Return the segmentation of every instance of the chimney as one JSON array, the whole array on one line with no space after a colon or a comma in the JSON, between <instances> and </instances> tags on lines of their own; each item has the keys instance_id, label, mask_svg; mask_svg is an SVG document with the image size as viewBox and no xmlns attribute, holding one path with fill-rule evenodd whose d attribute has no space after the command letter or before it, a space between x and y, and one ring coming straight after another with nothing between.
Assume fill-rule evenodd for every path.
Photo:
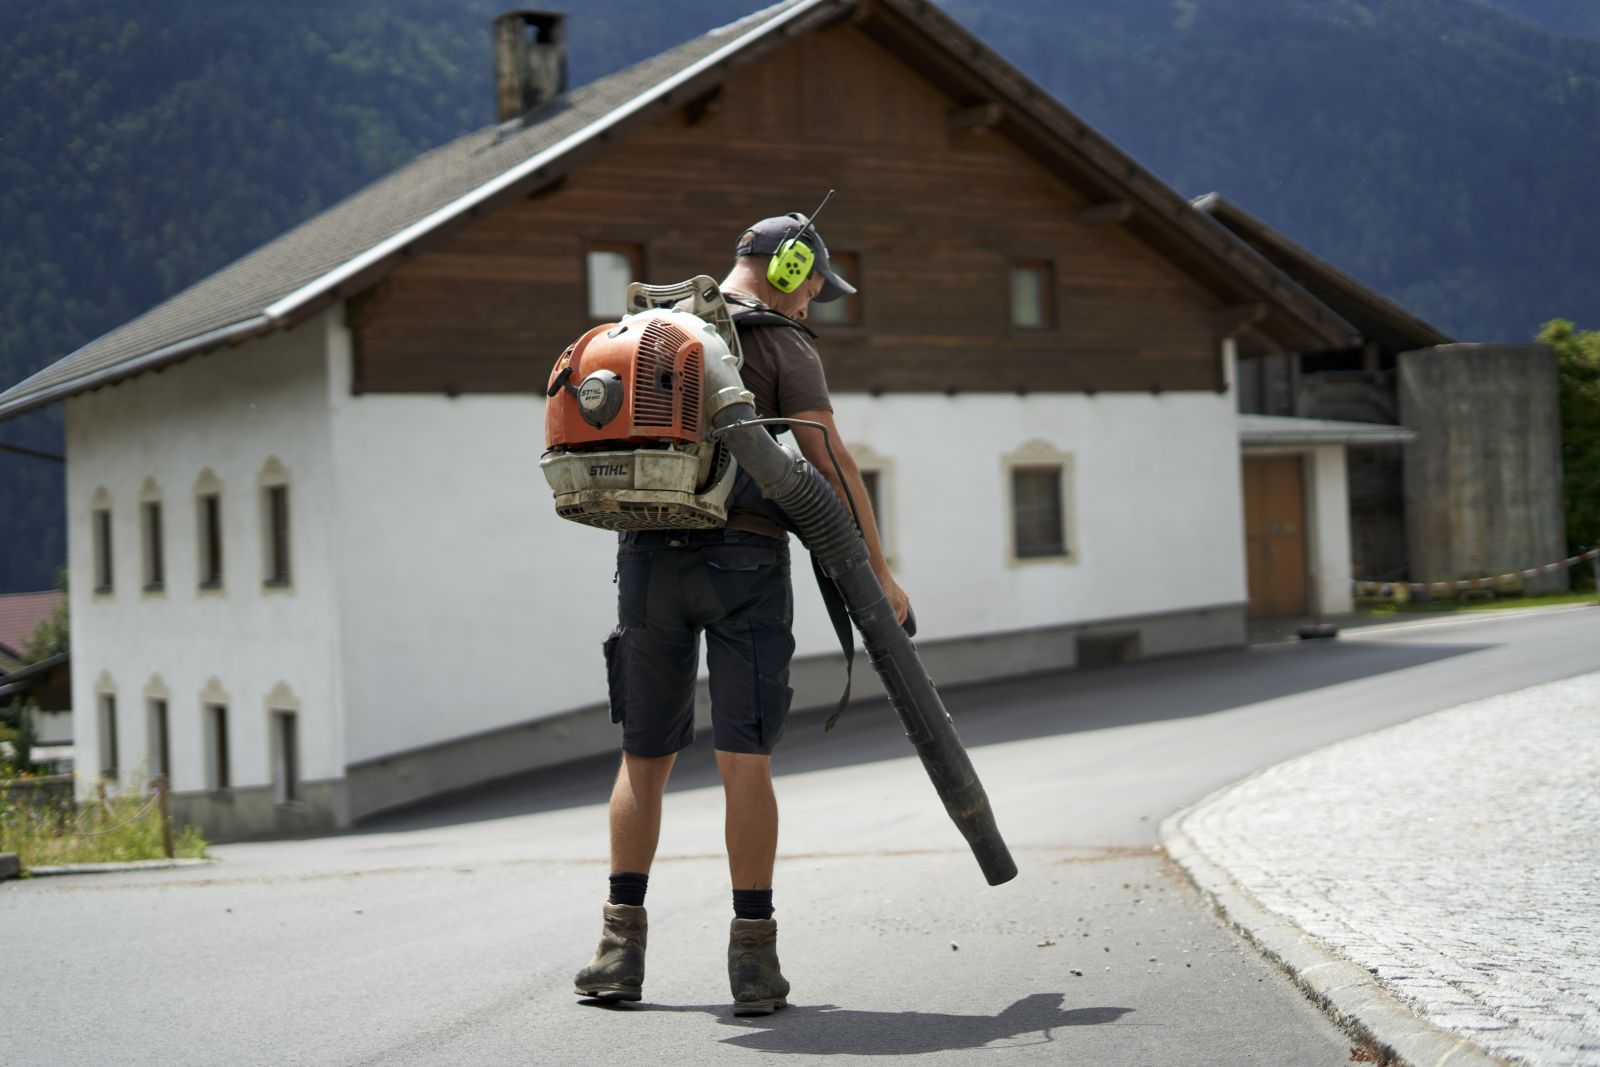
<instances>
[{"instance_id":1,"label":"chimney","mask_svg":"<svg viewBox=\"0 0 1600 1067\"><path fill-rule=\"evenodd\" d=\"M533 10L512 10L494 19L496 77L499 121L504 122L518 117L566 91L565 14Z\"/></svg>"}]
</instances>

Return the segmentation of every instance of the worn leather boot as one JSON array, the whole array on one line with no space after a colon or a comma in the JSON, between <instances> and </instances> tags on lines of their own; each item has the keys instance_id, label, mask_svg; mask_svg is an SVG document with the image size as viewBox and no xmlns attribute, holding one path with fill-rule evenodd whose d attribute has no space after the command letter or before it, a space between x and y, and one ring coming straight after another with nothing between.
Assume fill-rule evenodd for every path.
<instances>
[{"instance_id":1,"label":"worn leather boot","mask_svg":"<svg viewBox=\"0 0 1600 1067\"><path fill-rule=\"evenodd\" d=\"M772 919L752 919L734 918L731 925L728 966L735 1015L764 1015L786 1006L790 985L781 973L776 948L776 921Z\"/></svg>"},{"instance_id":2,"label":"worn leather boot","mask_svg":"<svg viewBox=\"0 0 1600 1067\"><path fill-rule=\"evenodd\" d=\"M641 1001L645 966L647 915L644 906L604 904L603 931L594 959L575 976L575 993L579 996L612 1001Z\"/></svg>"}]
</instances>

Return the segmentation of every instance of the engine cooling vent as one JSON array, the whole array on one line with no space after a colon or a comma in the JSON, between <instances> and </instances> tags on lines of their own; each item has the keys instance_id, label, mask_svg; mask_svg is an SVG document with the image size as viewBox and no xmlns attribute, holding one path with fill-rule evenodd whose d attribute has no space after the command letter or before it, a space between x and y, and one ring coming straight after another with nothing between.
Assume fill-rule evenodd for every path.
<instances>
[{"instance_id":1,"label":"engine cooling vent","mask_svg":"<svg viewBox=\"0 0 1600 1067\"><path fill-rule=\"evenodd\" d=\"M676 529L689 530L722 527L725 523L726 513L678 503L666 504L608 500L589 500L581 503L556 507L557 513L562 518L614 532Z\"/></svg>"},{"instance_id":2,"label":"engine cooling vent","mask_svg":"<svg viewBox=\"0 0 1600 1067\"><path fill-rule=\"evenodd\" d=\"M682 396L683 434L697 438L699 431L700 367L695 359L691 376L687 366L681 381L676 371L677 354L691 338L677 326L656 319L647 323L637 349L633 398L633 421L636 428L674 428L679 407L678 397Z\"/></svg>"}]
</instances>

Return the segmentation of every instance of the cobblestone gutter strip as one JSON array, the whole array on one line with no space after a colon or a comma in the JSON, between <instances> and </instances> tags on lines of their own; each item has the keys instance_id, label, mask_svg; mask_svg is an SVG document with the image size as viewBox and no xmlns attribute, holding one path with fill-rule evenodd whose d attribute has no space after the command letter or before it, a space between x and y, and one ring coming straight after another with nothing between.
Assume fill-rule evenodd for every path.
<instances>
[{"instance_id":1,"label":"cobblestone gutter strip","mask_svg":"<svg viewBox=\"0 0 1600 1067\"><path fill-rule=\"evenodd\" d=\"M114 863L91 863L33 867L26 872L31 878L81 874L120 873L137 871L170 869L179 867L202 866L217 863L212 859L158 859L154 860Z\"/></svg>"},{"instance_id":2,"label":"cobblestone gutter strip","mask_svg":"<svg viewBox=\"0 0 1600 1067\"><path fill-rule=\"evenodd\" d=\"M1367 969L1330 953L1297 926L1263 908L1222 869L1203 854L1184 830L1185 819L1234 787L1229 787L1166 819L1160 829L1164 849L1224 919L1272 961L1284 969L1302 990L1340 1025L1359 1039L1370 1042L1392 1061L1412 1067L1496 1067L1504 1063L1474 1043L1426 1022L1384 990Z\"/></svg>"},{"instance_id":3,"label":"cobblestone gutter strip","mask_svg":"<svg viewBox=\"0 0 1600 1067\"><path fill-rule=\"evenodd\" d=\"M1167 845L1224 912L1340 1016L1348 1016L1409 1061L1426 1067L1462 1053L1429 1045L1410 1050L1403 1039L1417 1039L1415 1026L1393 1036L1383 1028L1395 1019L1370 992L1374 984L1415 1016L1507 1060L1549 1067L1595 1067L1600 1057L1600 852L1594 847L1600 820L1600 672L1477 701L1333 745L1277 765L1214 794L1167 822Z\"/></svg>"}]
</instances>

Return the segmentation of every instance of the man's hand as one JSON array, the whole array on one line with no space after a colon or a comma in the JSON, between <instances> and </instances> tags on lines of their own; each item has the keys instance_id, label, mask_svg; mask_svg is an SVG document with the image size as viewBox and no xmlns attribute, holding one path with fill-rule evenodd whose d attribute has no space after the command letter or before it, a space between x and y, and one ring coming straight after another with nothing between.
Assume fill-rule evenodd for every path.
<instances>
[{"instance_id":1,"label":"man's hand","mask_svg":"<svg viewBox=\"0 0 1600 1067\"><path fill-rule=\"evenodd\" d=\"M909 606L909 600L907 595L899 585L892 575L879 575L881 583L898 620L903 626L908 616Z\"/></svg>"}]
</instances>

